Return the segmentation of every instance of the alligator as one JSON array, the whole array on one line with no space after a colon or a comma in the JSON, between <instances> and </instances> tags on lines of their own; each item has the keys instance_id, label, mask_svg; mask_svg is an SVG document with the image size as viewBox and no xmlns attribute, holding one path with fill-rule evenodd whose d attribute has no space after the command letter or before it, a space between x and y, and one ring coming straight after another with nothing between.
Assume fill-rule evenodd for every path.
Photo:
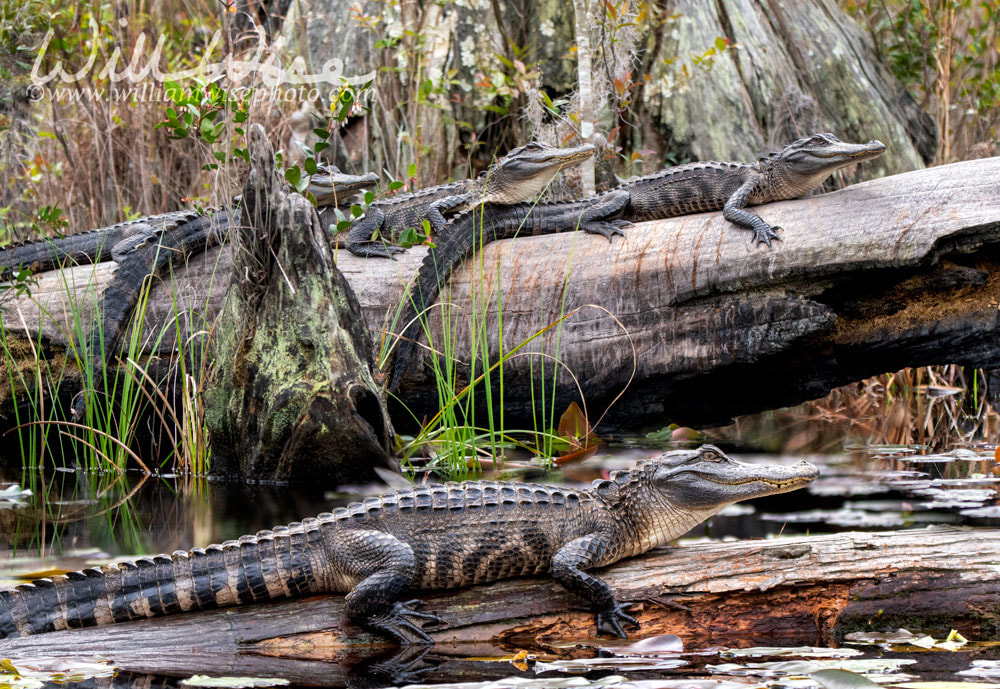
<instances>
[{"instance_id":1,"label":"alligator","mask_svg":"<svg viewBox=\"0 0 1000 689\"><path fill-rule=\"evenodd\" d=\"M566 589L587 601L595 614L597 635L607 632L626 639L622 624L638 627L607 583L587 571L642 553L678 537L733 502L795 490L809 484L819 473L809 462L783 466L756 465L736 461L709 445L640 461L630 470L615 472L586 489L525 483L486 481L421 485L367 499L312 518L212 546L44 578L0 593L0 638L129 621L161 615L330 592L346 593L345 610L351 622L405 644L433 644L422 624L444 622L438 616L417 610L421 600L401 601L406 590L449 589L518 576L549 574Z\"/></svg>"},{"instance_id":2,"label":"alligator","mask_svg":"<svg viewBox=\"0 0 1000 689\"><path fill-rule=\"evenodd\" d=\"M106 227L58 238L23 243L0 250L0 281L11 280L20 269L41 272L54 269L66 263L98 263L103 261L130 253L165 231L176 228L198 216L200 212L193 210L181 210L125 221ZM378 176L373 173L362 175L347 175L331 165L321 165L310 179L308 191L314 195L319 206L345 204L352 196L372 188L378 183Z\"/></svg>"},{"instance_id":3,"label":"alligator","mask_svg":"<svg viewBox=\"0 0 1000 689\"><path fill-rule=\"evenodd\" d=\"M345 243L348 249L357 256L389 258L405 250L390 243L397 241L402 231L408 228L420 228L426 219L433 234L441 234L446 224L445 214L455 215L484 203L511 204L527 201L543 190L552 178L564 168L575 165L594 154L596 148L590 144L560 149L535 141L510 151L476 179L458 181L418 190L414 192L377 200L368 206L363 217L352 224Z\"/></svg>"},{"instance_id":4,"label":"alligator","mask_svg":"<svg viewBox=\"0 0 1000 689\"><path fill-rule=\"evenodd\" d=\"M577 228L611 238L629 224L721 209L726 220L754 232L754 242L770 246L777 230L745 207L800 197L818 187L830 174L847 165L876 158L886 149L879 140L863 144L844 143L831 133L820 133L796 141L751 163L699 162L669 168L632 180L588 199L572 203L498 206L486 205L481 212L467 213L453 219L446 235L424 259L397 322L404 326L397 339L389 383L390 392L396 390L409 364L420 331L422 314L431 305L454 270L478 248L500 239L573 230Z\"/></svg>"},{"instance_id":5,"label":"alligator","mask_svg":"<svg viewBox=\"0 0 1000 689\"><path fill-rule=\"evenodd\" d=\"M628 193L629 199L621 214L622 218L633 223L696 213L722 210L724 217L733 224L753 231L755 242L770 246L771 240L779 238L774 231L781 228L771 226L758 216L748 211L745 207L801 197L820 186L831 174L848 165L877 158L886 150L885 145L876 139L865 144L845 143L831 133L818 133L798 140L751 163L705 161L672 167L622 184L604 194Z\"/></svg>"}]
</instances>

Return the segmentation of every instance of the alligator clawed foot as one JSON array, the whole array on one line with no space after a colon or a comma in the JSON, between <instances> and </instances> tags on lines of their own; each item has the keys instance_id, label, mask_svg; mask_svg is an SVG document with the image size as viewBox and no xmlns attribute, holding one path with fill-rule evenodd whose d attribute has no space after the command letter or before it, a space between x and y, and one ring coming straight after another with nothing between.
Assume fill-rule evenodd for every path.
<instances>
[{"instance_id":1,"label":"alligator clawed foot","mask_svg":"<svg viewBox=\"0 0 1000 689\"><path fill-rule=\"evenodd\" d=\"M393 255L406 252L405 248L391 245L385 245L375 242L370 243L352 244L348 244L347 248L353 254L363 258L383 258L395 260Z\"/></svg>"},{"instance_id":2,"label":"alligator clawed foot","mask_svg":"<svg viewBox=\"0 0 1000 689\"><path fill-rule=\"evenodd\" d=\"M611 242L614 235L619 235L624 236L623 229L632 225L628 221L620 220L611 220L609 221L591 221L586 223L581 226L584 231L593 234L599 234L604 237Z\"/></svg>"},{"instance_id":3,"label":"alligator clawed foot","mask_svg":"<svg viewBox=\"0 0 1000 689\"><path fill-rule=\"evenodd\" d=\"M372 616L368 621L367 626L376 631L395 638L403 645L434 645L434 640L414 621L429 622L437 624L445 624L444 620L438 616L413 610L411 606L416 606L424 604L418 599L394 603L392 607L377 615Z\"/></svg>"},{"instance_id":4,"label":"alligator clawed foot","mask_svg":"<svg viewBox=\"0 0 1000 689\"><path fill-rule=\"evenodd\" d=\"M765 225L762 227L758 227L754 228L754 243L756 244L761 243L766 244L770 249L772 240L782 241L780 237L775 231L783 229L779 226L769 226Z\"/></svg>"},{"instance_id":5,"label":"alligator clawed foot","mask_svg":"<svg viewBox=\"0 0 1000 689\"><path fill-rule=\"evenodd\" d=\"M624 622L633 628L638 629L640 625L637 619L624 612L623 606L619 603L615 602L611 607L604 609L600 609L595 611L597 631L598 636L606 632L626 640L628 637L622 628L621 623Z\"/></svg>"}]
</instances>

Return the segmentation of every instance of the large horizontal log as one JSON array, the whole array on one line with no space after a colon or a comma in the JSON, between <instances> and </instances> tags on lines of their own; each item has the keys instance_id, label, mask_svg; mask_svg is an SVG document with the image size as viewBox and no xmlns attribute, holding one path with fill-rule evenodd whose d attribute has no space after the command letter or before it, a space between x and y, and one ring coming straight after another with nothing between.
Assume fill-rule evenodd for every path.
<instances>
[{"instance_id":1,"label":"large horizontal log","mask_svg":"<svg viewBox=\"0 0 1000 689\"><path fill-rule=\"evenodd\" d=\"M852 630L894 630L900 626L923 629L958 628L969 637L996 628L998 583L995 572L1000 556L1000 531L940 527L898 532L841 534L726 543L703 543L658 550L617 564L601 573L622 600L637 601L633 609L642 624L640 637L673 632L686 640L689 647L731 642L735 636L772 645L777 636L789 645L831 641ZM279 675L298 683L328 686L339 682L327 660L350 662L361 650L384 642L350 625L345 619L342 596L321 597L182 615L126 624L54 633L0 641L0 656L14 659L36 655L78 657L98 652L124 670L172 674L198 672ZM478 655L523 649L553 651L567 642L593 640L594 621L575 598L549 579L521 579L426 595L427 607L448 622L434 633L436 655Z\"/></svg>"},{"instance_id":2,"label":"large horizontal log","mask_svg":"<svg viewBox=\"0 0 1000 689\"><path fill-rule=\"evenodd\" d=\"M955 363L987 367L1000 366L1000 157L922 170L858 184L837 192L757 208L767 221L784 228L774 248L753 245L749 233L734 228L718 214L701 214L636 225L610 245L603 238L576 233L510 240L491 245L452 277L448 302L455 359L468 362L472 332L485 332L494 358L497 351L497 299L503 303L503 337L506 352L564 314L574 314L504 365L505 416L510 423L530 419L533 372L537 400L539 371L545 365L549 380L546 399L552 400L552 364L536 354L555 355L578 380L593 418L624 390L606 420L631 425L667 418L696 425L723 421L732 415L781 406L820 396L832 387L907 365ZM146 321L147 338L180 313L183 334L209 331L229 278L227 251L212 250L176 272L176 281L156 287ZM43 334L54 343L64 343L72 311L67 307L66 284L76 291L84 316L92 311L88 282L105 285L111 268L103 265L41 275L30 299L16 299L2 305L5 328ZM368 326L380 341L426 249L414 248L393 261L360 259L340 250L337 264L357 292ZM418 417L436 407L438 397L424 366L414 366L400 393ZM579 397L575 380L562 371L554 388L557 411ZM431 317L435 344L441 346L441 311L435 307ZM485 314L485 328L473 329L472 313ZM171 336L159 348L171 347Z\"/></svg>"}]
</instances>

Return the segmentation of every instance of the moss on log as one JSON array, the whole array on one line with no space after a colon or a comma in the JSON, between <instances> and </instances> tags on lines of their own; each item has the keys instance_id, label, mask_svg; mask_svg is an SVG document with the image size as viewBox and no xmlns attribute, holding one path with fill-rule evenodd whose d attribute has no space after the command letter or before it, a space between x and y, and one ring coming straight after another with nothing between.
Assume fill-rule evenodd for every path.
<instances>
[{"instance_id":1,"label":"moss on log","mask_svg":"<svg viewBox=\"0 0 1000 689\"><path fill-rule=\"evenodd\" d=\"M230 474L251 480L301 480L332 485L376 479L372 466L395 467L392 452L394 436L382 394L373 377L371 345L355 295L335 265L326 231L311 204L299 194L286 191L274 168L274 155L261 126L253 125L249 131L252 168L243 191L242 224L230 230L234 259L231 284L214 330L214 372L205 396L206 420L213 442L213 474Z\"/></svg>"}]
</instances>

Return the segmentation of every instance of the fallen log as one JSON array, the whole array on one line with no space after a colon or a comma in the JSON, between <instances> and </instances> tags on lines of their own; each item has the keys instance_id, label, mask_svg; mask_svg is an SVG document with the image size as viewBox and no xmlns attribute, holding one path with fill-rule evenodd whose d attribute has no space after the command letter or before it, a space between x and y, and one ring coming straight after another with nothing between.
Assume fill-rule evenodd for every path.
<instances>
[{"instance_id":1,"label":"fallen log","mask_svg":"<svg viewBox=\"0 0 1000 689\"><path fill-rule=\"evenodd\" d=\"M506 352L567 313L573 315L504 364L505 419L510 425L532 420L532 383L537 397L540 371L547 373L546 400L554 398L557 413L581 395L593 420L611 404L606 422L628 427L668 419L696 426L722 422L733 415L774 408L821 396L833 387L906 366L949 362L993 369L1000 362L1000 157L916 171L863 183L832 193L757 208L766 221L785 228L773 249L752 245L749 233L735 229L718 214L701 214L636 225L610 245L603 238L574 233L512 240L490 245L451 278L446 308L431 309L431 333L440 348L443 311L449 318L455 360L468 362L473 333L485 332L493 361L498 353L498 298L503 304L503 339ZM182 321L181 337L209 330L221 303L230 268L227 251L212 250L175 272L175 281L156 286L146 318L146 341L177 317ZM29 298L12 299L1 306L6 333L39 334L49 343L64 346L72 317L66 284L87 315L93 287L106 284L110 264L41 275ZM336 263L357 294L374 341L387 344L393 314L426 249L419 246L391 261L355 258L341 249ZM418 418L437 409L438 395L426 371L427 351L400 388L400 396ZM577 379L561 372L553 385L553 363L541 355L556 356ZM10 391L0 390L0 406L9 419ZM160 353L172 348L173 336L160 341ZM486 324L475 329L473 312ZM30 358L29 347L13 346Z\"/></svg>"},{"instance_id":2,"label":"fallen log","mask_svg":"<svg viewBox=\"0 0 1000 689\"><path fill-rule=\"evenodd\" d=\"M788 645L834 642L845 633L857 630L894 630L901 626L928 631L949 627L981 640L997 631L1000 621L996 600L1000 587L994 572L1000 557L1000 530L936 527L898 532L840 534L725 543L701 543L661 549L619 563L601 573L622 600L636 601L633 611L643 625L636 638L668 633L680 635L691 648L741 638L773 645L776 637ZM341 595L320 597L188 614L124 624L0 640L0 656L14 659L36 655L81 657L94 653L109 658L122 670L168 674L219 673L286 677L296 683L328 686L337 682L329 661L352 663L364 650L387 643L347 623ZM436 655L495 655L525 649L556 653L566 643L593 640L593 615L551 579L504 580L490 585L426 594L427 607L448 622L434 632Z\"/></svg>"}]
</instances>

